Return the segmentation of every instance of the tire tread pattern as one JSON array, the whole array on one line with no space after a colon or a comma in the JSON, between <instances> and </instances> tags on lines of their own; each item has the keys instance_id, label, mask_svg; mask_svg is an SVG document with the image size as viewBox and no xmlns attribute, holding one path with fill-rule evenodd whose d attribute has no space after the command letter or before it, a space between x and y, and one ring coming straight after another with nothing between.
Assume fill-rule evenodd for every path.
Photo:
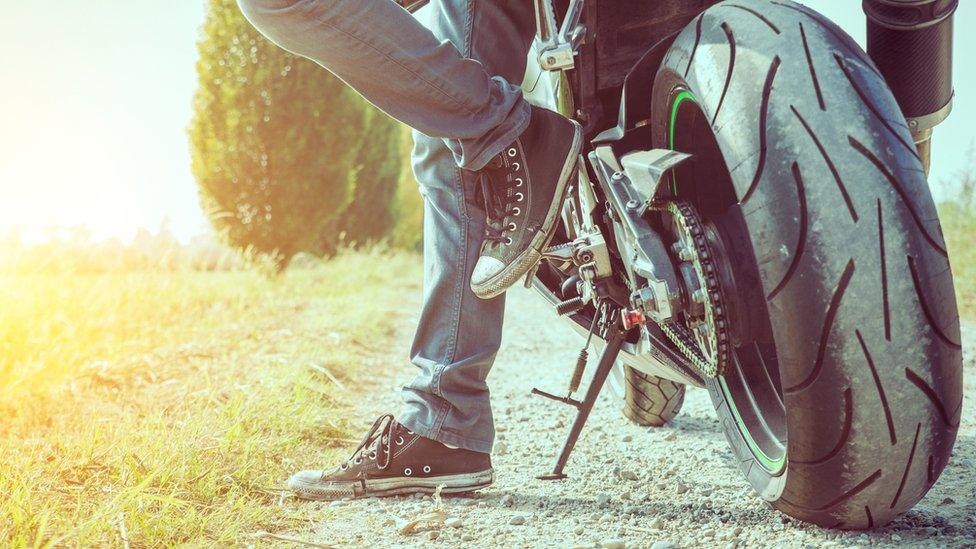
<instances>
[{"instance_id":1,"label":"tire tread pattern","mask_svg":"<svg viewBox=\"0 0 976 549\"><path fill-rule=\"evenodd\" d=\"M639 371L627 366L624 372L625 383L624 392L624 415L629 419L639 425L660 427L666 424L676 417L683 404L685 392L685 386L675 382Z\"/></svg>"},{"instance_id":2,"label":"tire tread pattern","mask_svg":"<svg viewBox=\"0 0 976 549\"><path fill-rule=\"evenodd\" d=\"M654 109L664 109L674 86L685 86L696 95L709 118L730 172L741 212L748 226L774 334L790 434L787 472L764 486L756 485L756 463L740 439L732 447L753 485L781 511L828 528L880 527L915 504L937 480L948 461L961 418L961 339L946 246L911 133L876 66L849 36L815 11L789 0L736 0L709 7L675 42L654 87ZM728 414L729 407L716 399L718 413ZM871 209L877 212L877 221L863 219ZM778 482L780 492L766 490Z\"/></svg>"}]
</instances>

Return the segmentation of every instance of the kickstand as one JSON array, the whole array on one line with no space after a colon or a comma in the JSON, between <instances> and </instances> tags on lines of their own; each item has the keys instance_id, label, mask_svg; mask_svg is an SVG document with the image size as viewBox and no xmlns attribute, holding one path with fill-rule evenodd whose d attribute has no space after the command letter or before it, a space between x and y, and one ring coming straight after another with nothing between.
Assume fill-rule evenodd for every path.
<instances>
[{"instance_id":1,"label":"kickstand","mask_svg":"<svg viewBox=\"0 0 976 549\"><path fill-rule=\"evenodd\" d=\"M564 446L551 474L536 477L542 480L559 480L567 477L563 471L599 394L607 378L615 363L625 339L627 331L620 326L620 321L616 320L609 327L606 336L607 345L602 353L592 380L582 401L577 401L570 398L562 398L534 389L533 393L577 407L578 412Z\"/></svg>"}]
</instances>

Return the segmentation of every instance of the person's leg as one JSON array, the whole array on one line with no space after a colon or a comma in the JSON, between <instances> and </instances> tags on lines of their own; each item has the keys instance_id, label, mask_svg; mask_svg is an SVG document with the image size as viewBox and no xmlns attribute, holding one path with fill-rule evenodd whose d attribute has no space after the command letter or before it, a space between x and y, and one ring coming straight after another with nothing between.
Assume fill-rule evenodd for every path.
<instances>
[{"instance_id":1,"label":"person's leg","mask_svg":"<svg viewBox=\"0 0 976 549\"><path fill-rule=\"evenodd\" d=\"M412 16L390 0L238 0L242 11L252 24L272 41L287 50L315 61L335 74L384 112L428 136L446 139L458 165L476 171L513 141L530 123L530 107L523 99L519 88L503 78L490 74L481 63L464 57L458 50L466 45L438 39ZM473 24L469 21L457 21L462 33ZM498 48L509 49L508 44L498 44ZM511 82L520 83L521 75ZM530 12L523 4L521 12Z\"/></svg>"},{"instance_id":2,"label":"person's leg","mask_svg":"<svg viewBox=\"0 0 976 549\"><path fill-rule=\"evenodd\" d=\"M486 379L500 344L504 305L503 295L487 300L476 298L468 282L479 257L486 228L486 213L476 200L481 174L458 167L450 142L415 131L413 166L425 200L424 302L411 356L420 373L403 391L405 405L401 415L364 439L367 450L373 447L372 437L394 444L392 461L386 470L377 470L376 459L384 462L384 447L354 457L333 471L300 471L288 481L292 490L302 498L319 499L432 490L442 484L446 493L476 489L490 484L493 478L489 456L495 434ZM522 0L433 0L433 34L455 46L463 56L474 58L488 71L506 81L519 82L523 76L527 51L533 35L534 21Z\"/></svg>"},{"instance_id":3,"label":"person's leg","mask_svg":"<svg viewBox=\"0 0 976 549\"><path fill-rule=\"evenodd\" d=\"M494 431L486 379L500 344L504 305L503 296L483 301L473 294L468 282L478 258L485 229L485 212L475 202L479 174L457 167L450 151L442 140L414 132L414 171L425 199L425 267L424 302L412 352L412 361L421 370L414 381L404 388L405 410L398 419L411 431L447 444L481 452L491 452ZM526 56L533 35L534 19L522 0L498 0L491 2L472 0L434 0L431 29L437 38L451 41L464 56L482 63L487 71L512 82L522 81Z\"/></svg>"},{"instance_id":4,"label":"person's leg","mask_svg":"<svg viewBox=\"0 0 976 549\"><path fill-rule=\"evenodd\" d=\"M443 139L459 167L482 172L488 219L482 249L469 281L474 295L485 300L499 295L534 268L553 234L563 198L575 168L583 137L579 124L551 111L529 106L518 88L501 76L491 76L480 62L463 57L453 42L439 40L392 0L238 0L244 13L259 30L282 47L309 58L327 68L384 111L428 136ZM485 26L476 22L479 10L488 13L505 2L464 3L464 30ZM486 36L484 54L499 50L508 52L504 37ZM525 20L528 11L523 2L518 14Z\"/></svg>"}]
</instances>

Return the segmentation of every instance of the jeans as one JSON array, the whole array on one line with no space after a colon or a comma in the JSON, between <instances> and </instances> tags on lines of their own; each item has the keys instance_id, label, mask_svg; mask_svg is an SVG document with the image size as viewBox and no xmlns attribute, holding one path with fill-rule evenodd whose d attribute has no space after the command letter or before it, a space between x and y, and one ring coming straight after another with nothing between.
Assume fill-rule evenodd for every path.
<instances>
[{"instance_id":1,"label":"jeans","mask_svg":"<svg viewBox=\"0 0 976 549\"><path fill-rule=\"evenodd\" d=\"M289 51L310 58L338 76L380 109L414 129L413 168L424 198L424 290L421 316L410 357L421 372L403 389L404 409L398 419L409 430L447 444L481 452L491 451L494 433L487 377L501 342L504 296L482 301L471 292L469 282L485 229L485 213L474 200L478 183L478 170L516 138L528 124L530 108L513 82L521 82L534 29L534 13L524 0L433 0L431 29L427 29L390 0L238 0L245 15L266 37Z\"/></svg>"},{"instance_id":2,"label":"jeans","mask_svg":"<svg viewBox=\"0 0 976 549\"><path fill-rule=\"evenodd\" d=\"M453 154L457 165L468 170L478 170L520 134L528 123L530 112L519 88L500 76L493 76L482 63L461 54L477 48L473 45L474 34L479 34L484 41L502 37L513 34L508 23L500 29L474 29L475 20L497 11L490 4L512 6L505 10L527 18L528 7L516 8L516 1L472 0L435 0L440 29L456 28L456 42L444 35L441 40L391 0L239 0L240 7L250 22L271 41L287 50L315 61L333 73L384 112L427 136L443 139ZM526 52L520 43L508 44L498 41L491 45L523 58ZM489 50L488 43L479 45L482 49ZM520 82L522 74L512 81Z\"/></svg>"}]
</instances>

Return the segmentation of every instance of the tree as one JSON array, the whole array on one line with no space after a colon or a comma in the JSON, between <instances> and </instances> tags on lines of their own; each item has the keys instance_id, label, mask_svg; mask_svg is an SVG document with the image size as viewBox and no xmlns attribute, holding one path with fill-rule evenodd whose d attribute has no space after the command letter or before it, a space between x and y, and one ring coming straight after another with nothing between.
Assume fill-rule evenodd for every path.
<instances>
[{"instance_id":1,"label":"tree","mask_svg":"<svg viewBox=\"0 0 976 549\"><path fill-rule=\"evenodd\" d=\"M198 183L201 202L215 228L229 244L274 257L282 269L297 252L325 255L334 252L344 234L344 242L361 242L385 236L394 223L392 211L396 185L402 168L399 125L370 105L338 79L314 63L284 51L263 38L245 19L233 0L210 0L210 8L198 46L200 57L196 67L200 84L194 99L194 117L190 130L192 169Z\"/></svg>"}]
</instances>

